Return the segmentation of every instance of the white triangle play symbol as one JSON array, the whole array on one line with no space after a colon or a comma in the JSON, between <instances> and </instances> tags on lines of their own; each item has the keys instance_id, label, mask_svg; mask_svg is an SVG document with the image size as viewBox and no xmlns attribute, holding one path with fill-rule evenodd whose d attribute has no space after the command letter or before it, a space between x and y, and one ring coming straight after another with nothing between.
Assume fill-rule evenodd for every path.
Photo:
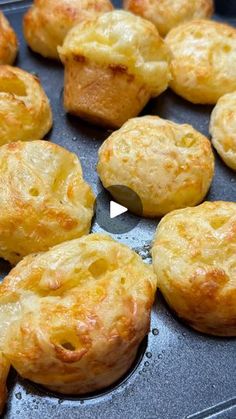
<instances>
[{"instance_id":1,"label":"white triangle play symbol","mask_svg":"<svg viewBox=\"0 0 236 419\"><path fill-rule=\"evenodd\" d=\"M128 211L129 210L125 207L113 201L110 201L110 218L112 219Z\"/></svg>"}]
</instances>

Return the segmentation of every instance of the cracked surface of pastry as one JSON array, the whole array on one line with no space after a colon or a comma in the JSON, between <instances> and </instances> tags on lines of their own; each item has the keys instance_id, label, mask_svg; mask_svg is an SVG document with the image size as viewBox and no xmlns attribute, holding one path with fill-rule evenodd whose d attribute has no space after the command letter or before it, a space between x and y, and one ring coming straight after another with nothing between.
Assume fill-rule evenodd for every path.
<instances>
[{"instance_id":1,"label":"cracked surface of pastry","mask_svg":"<svg viewBox=\"0 0 236 419\"><path fill-rule=\"evenodd\" d=\"M58 48L61 59L65 66L65 78L64 103L67 111L95 123L111 127L119 127L130 118L138 115L151 97L157 96L167 89L170 78L170 71L169 66L171 58L170 50L160 36L156 28L151 22L125 11L117 10L105 14L90 22L84 22L72 28L65 39L63 46Z\"/></svg>"},{"instance_id":2,"label":"cracked surface of pastry","mask_svg":"<svg viewBox=\"0 0 236 419\"><path fill-rule=\"evenodd\" d=\"M194 19L203 18L211 18L214 9L213 4L213 0L142 0L124 0L124 5L125 9L140 16L149 20L154 23L161 35L164 36L173 28L180 24Z\"/></svg>"},{"instance_id":3,"label":"cracked surface of pastry","mask_svg":"<svg viewBox=\"0 0 236 419\"><path fill-rule=\"evenodd\" d=\"M33 141L31 142L15 142L0 147L0 256L14 265L28 253L48 250L48 248L61 242L79 237L89 232L93 211L94 196L89 185L83 179L81 166L78 157L58 145L45 141Z\"/></svg>"},{"instance_id":4,"label":"cracked surface of pastry","mask_svg":"<svg viewBox=\"0 0 236 419\"><path fill-rule=\"evenodd\" d=\"M59 59L57 49L58 46L62 44L67 32L76 24L84 20L92 19L100 14L110 11L113 9L112 3L108 0L35 0L34 3L24 16L24 33L26 41L32 50L46 57L55 59Z\"/></svg>"},{"instance_id":5,"label":"cracked surface of pastry","mask_svg":"<svg viewBox=\"0 0 236 419\"><path fill-rule=\"evenodd\" d=\"M171 57L169 49L158 33L154 25L146 20L125 11L119 10L104 14L91 22L83 22L73 28L68 34L63 45L59 50L62 61L66 61L70 59L82 59L83 57L95 63L106 66L125 66L130 74L136 75L145 84L150 88L151 96L155 96L161 93L167 88L170 77L169 64Z\"/></svg>"},{"instance_id":6,"label":"cracked surface of pastry","mask_svg":"<svg viewBox=\"0 0 236 419\"><path fill-rule=\"evenodd\" d=\"M126 122L121 129L116 131L104 142L99 151L99 159L97 169L101 180L105 188L115 185L124 185L137 193L143 203L143 215L150 217L161 216L177 208L196 205L202 201L210 186L214 173L214 157L209 140L189 125L182 125L154 116L143 116L145 117L133 118Z\"/></svg>"},{"instance_id":7,"label":"cracked surface of pastry","mask_svg":"<svg viewBox=\"0 0 236 419\"><path fill-rule=\"evenodd\" d=\"M13 64L15 60L18 50L18 42L17 37L13 29L7 19L1 11L0 14L0 65L3 64Z\"/></svg>"},{"instance_id":8,"label":"cracked surface of pastry","mask_svg":"<svg viewBox=\"0 0 236 419\"><path fill-rule=\"evenodd\" d=\"M174 57L171 63L171 68L172 78L169 86L179 95L193 103L206 104L215 104L221 96L236 90L236 29L232 26L214 21L206 20L196 20L179 26L171 30L165 39L167 43L172 51Z\"/></svg>"},{"instance_id":9,"label":"cracked surface of pastry","mask_svg":"<svg viewBox=\"0 0 236 419\"><path fill-rule=\"evenodd\" d=\"M48 132L52 126L52 113L49 101L37 77L19 68L5 65L0 65L0 145L16 141L20 141L41 140Z\"/></svg>"},{"instance_id":10,"label":"cracked surface of pastry","mask_svg":"<svg viewBox=\"0 0 236 419\"><path fill-rule=\"evenodd\" d=\"M137 254L126 246L117 242L108 236L100 234L92 234L78 239L63 243L52 248L47 252L25 257L9 274L0 286L0 352L7 363L13 366L21 376L45 386L52 391L68 394L82 394L102 389L112 384L125 374L135 359L139 345L149 331L150 323L150 313L156 290L156 279L152 266L145 264ZM0 382L0 397L2 394L2 405L5 392L5 382L3 378ZM4 376L6 380L7 366Z\"/></svg>"},{"instance_id":11,"label":"cracked surface of pastry","mask_svg":"<svg viewBox=\"0 0 236 419\"><path fill-rule=\"evenodd\" d=\"M212 142L218 153L226 164L232 169L236 171L236 92L234 92L223 96L220 98L212 113L210 123L210 132L212 136Z\"/></svg>"},{"instance_id":12,"label":"cracked surface of pastry","mask_svg":"<svg viewBox=\"0 0 236 419\"><path fill-rule=\"evenodd\" d=\"M175 313L192 327L200 332L222 336L236 336L236 208L236 203L224 202L206 202L197 207L174 211L163 218L157 229L152 251L154 269L157 276L158 286L169 305Z\"/></svg>"}]
</instances>

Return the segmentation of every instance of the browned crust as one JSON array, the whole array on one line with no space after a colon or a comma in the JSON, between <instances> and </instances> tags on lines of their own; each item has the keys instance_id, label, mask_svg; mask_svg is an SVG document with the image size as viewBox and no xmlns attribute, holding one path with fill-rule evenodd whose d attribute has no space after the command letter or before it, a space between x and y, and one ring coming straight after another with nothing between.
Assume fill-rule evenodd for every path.
<instances>
[{"instance_id":1,"label":"browned crust","mask_svg":"<svg viewBox=\"0 0 236 419\"><path fill-rule=\"evenodd\" d=\"M144 85L136 79L136 77L130 74L125 66L121 65L111 65L104 67L88 62L84 57L77 56L65 63L65 79L64 104L67 111L93 123L108 127L120 127L127 120L139 114L150 98L150 93Z\"/></svg>"},{"instance_id":2,"label":"browned crust","mask_svg":"<svg viewBox=\"0 0 236 419\"><path fill-rule=\"evenodd\" d=\"M80 240L69 241L45 253L27 256L18 264L4 280L0 287L1 322L2 328L1 348L6 358L21 376L43 385L51 390L67 394L81 394L98 390L112 384L126 372L134 360L139 345L150 328L150 310L154 300L156 288L156 279L151 266L146 265L139 256L123 245L117 243L107 236L99 234L90 234ZM8 310L9 304L14 313L12 320ZM21 311L21 300L27 309ZM29 305L24 303L29 296Z\"/></svg>"},{"instance_id":3,"label":"browned crust","mask_svg":"<svg viewBox=\"0 0 236 419\"><path fill-rule=\"evenodd\" d=\"M18 48L18 42L17 37L14 31L5 17L3 13L0 12L0 35L1 33L0 40L0 64L12 64L15 60L17 54Z\"/></svg>"},{"instance_id":4,"label":"browned crust","mask_svg":"<svg viewBox=\"0 0 236 419\"><path fill-rule=\"evenodd\" d=\"M76 24L85 20L92 19L100 14L114 10L112 4L109 0L79 0L75 1L61 0L34 0L33 4L26 13L23 19L23 28L25 39L32 50L46 57L54 59L59 59L57 50L57 46L61 45L68 31Z\"/></svg>"},{"instance_id":5,"label":"browned crust","mask_svg":"<svg viewBox=\"0 0 236 419\"><path fill-rule=\"evenodd\" d=\"M180 24L198 18L205 19L209 18L210 19L214 12L214 0L196 0L195 2L192 0L185 0L185 4L183 1L173 0L175 4L175 8L172 8L170 2L167 0L123 0L124 9L153 22L162 36L165 36L171 29Z\"/></svg>"},{"instance_id":6,"label":"browned crust","mask_svg":"<svg viewBox=\"0 0 236 419\"><path fill-rule=\"evenodd\" d=\"M236 224L235 214L236 208L235 202L206 202L199 207L172 212L163 219L159 225L153 248L153 262L158 280L158 285L172 310L182 319L195 329L203 333L219 336L236 337L236 292L234 266L235 262Z\"/></svg>"}]
</instances>

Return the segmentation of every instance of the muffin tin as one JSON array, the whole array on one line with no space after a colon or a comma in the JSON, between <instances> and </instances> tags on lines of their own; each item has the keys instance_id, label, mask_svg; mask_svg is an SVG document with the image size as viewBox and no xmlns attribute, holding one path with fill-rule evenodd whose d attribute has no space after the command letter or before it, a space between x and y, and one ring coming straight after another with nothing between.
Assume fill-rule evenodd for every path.
<instances>
[{"instance_id":1,"label":"muffin tin","mask_svg":"<svg viewBox=\"0 0 236 419\"><path fill-rule=\"evenodd\" d=\"M236 415L236 339L227 339L208 337L195 332L181 322L169 311L159 292L151 315L151 329L148 337L142 344L133 367L118 383L102 392L81 397L67 397L50 393L41 387L20 378L12 370L8 383L9 393L8 404L3 416L10 419L48 418L118 419L125 417L129 419L200 419L209 418L234 419ZM20 52L16 65L39 76L47 94L50 98L54 116L54 126L48 138L79 155L83 167L85 179L90 183L96 194L103 189L96 173L97 152L99 147L111 132L88 124L79 119L65 114L63 107L63 66L59 63L44 59L29 50L24 41L22 31L22 17L31 2L22 0L11 2L3 0L0 4L0 9L4 11L19 36L20 44ZM193 105L183 100L169 90L156 99L151 101L142 114L153 114L181 123L189 123L208 137L209 118L212 107ZM159 220L140 219L138 224L130 233L113 235L115 239L128 245L139 253L146 262L150 262L150 244ZM236 201L236 175L222 163L216 155L216 169L214 181L207 199ZM0 270L2 279L11 268L6 262L0 260ZM95 216L92 231L97 232L103 231L97 223ZM112 1L116 7L121 7L121 1ZM236 26L236 20L223 18Z\"/></svg>"}]
</instances>

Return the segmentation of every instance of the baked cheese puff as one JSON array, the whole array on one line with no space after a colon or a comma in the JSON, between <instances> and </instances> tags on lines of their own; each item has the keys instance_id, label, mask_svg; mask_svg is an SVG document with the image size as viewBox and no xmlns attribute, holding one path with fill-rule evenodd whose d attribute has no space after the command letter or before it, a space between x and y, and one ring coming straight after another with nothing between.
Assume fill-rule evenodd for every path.
<instances>
[{"instance_id":1,"label":"baked cheese puff","mask_svg":"<svg viewBox=\"0 0 236 419\"><path fill-rule=\"evenodd\" d=\"M43 138L52 127L52 114L49 101L37 77L19 68L5 65L0 65L0 145L18 140L22 141L39 140Z\"/></svg>"},{"instance_id":2,"label":"baked cheese puff","mask_svg":"<svg viewBox=\"0 0 236 419\"><path fill-rule=\"evenodd\" d=\"M134 361L140 344L148 332L150 325L150 313L156 290L156 277L151 266L145 264L139 256L127 247L102 234L92 234L81 238L63 243L52 248L47 252L25 257L9 274L0 286L0 350L8 364L12 365L21 376L41 385L54 392L78 395L100 390L114 383L126 373ZM3 381L1 394L6 394Z\"/></svg>"},{"instance_id":3,"label":"baked cheese puff","mask_svg":"<svg viewBox=\"0 0 236 419\"><path fill-rule=\"evenodd\" d=\"M99 159L97 169L101 180L105 188L117 185L123 185L131 189L140 197L143 207L143 215L147 217L157 217L179 208L196 205L202 201L211 184L214 172L214 158L209 140L189 125L180 125L156 116L145 116L129 120L120 130L116 131L104 142L99 151Z\"/></svg>"},{"instance_id":4,"label":"baked cheese puff","mask_svg":"<svg viewBox=\"0 0 236 419\"><path fill-rule=\"evenodd\" d=\"M153 22L162 36L164 36L173 28L182 23L195 19L202 18L211 18L214 9L213 4L213 0L138 0L124 0L124 5L125 9Z\"/></svg>"},{"instance_id":5,"label":"baked cheese puff","mask_svg":"<svg viewBox=\"0 0 236 419\"><path fill-rule=\"evenodd\" d=\"M10 25L7 19L1 11L0 13L0 65L3 64L13 64L15 60L18 50L18 42L17 37L13 29Z\"/></svg>"},{"instance_id":6,"label":"baked cheese puff","mask_svg":"<svg viewBox=\"0 0 236 419\"><path fill-rule=\"evenodd\" d=\"M34 0L33 4L24 16L23 26L25 39L31 49L45 57L56 59L58 59L57 47L62 44L67 33L74 25L84 20L93 19L100 14L110 11L113 9L112 3L108 0Z\"/></svg>"},{"instance_id":7,"label":"baked cheese puff","mask_svg":"<svg viewBox=\"0 0 236 419\"><path fill-rule=\"evenodd\" d=\"M170 51L159 35L154 25L146 20L125 11L118 10L101 15L96 20L76 25L68 34L63 45L59 50L60 56L65 66L65 78L64 101L66 110L71 113L97 124L103 125L107 127L119 127L129 118L137 115L142 109L151 97L157 96L167 88L170 77L169 64L171 57Z\"/></svg>"},{"instance_id":8,"label":"baked cheese puff","mask_svg":"<svg viewBox=\"0 0 236 419\"><path fill-rule=\"evenodd\" d=\"M195 20L172 29L166 37L166 41L171 49L174 56L171 66L172 79L170 83L171 88L179 95L193 103L204 104L215 104L221 96L236 90L236 29L228 25L213 21L205 20Z\"/></svg>"},{"instance_id":9,"label":"baked cheese puff","mask_svg":"<svg viewBox=\"0 0 236 419\"><path fill-rule=\"evenodd\" d=\"M188 208L172 212L163 218L157 229L152 251L154 269L157 275L158 285L167 302L177 315L195 329L204 333L221 336L236 336L236 258L235 254L236 242L236 203L224 202L206 202L196 208Z\"/></svg>"},{"instance_id":10,"label":"baked cheese puff","mask_svg":"<svg viewBox=\"0 0 236 419\"><path fill-rule=\"evenodd\" d=\"M234 92L223 96L220 98L212 113L211 117L210 126L210 130L212 137L212 142L217 151L223 160L231 169L236 170L236 92Z\"/></svg>"},{"instance_id":11,"label":"baked cheese puff","mask_svg":"<svg viewBox=\"0 0 236 419\"><path fill-rule=\"evenodd\" d=\"M79 237L89 232L93 211L94 196L89 186L83 179L81 166L78 157L58 145L44 141L33 141L31 142L15 142L0 147L0 257L8 260L11 264L15 264L25 256L31 253L48 250L48 248L61 242Z\"/></svg>"}]
</instances>

